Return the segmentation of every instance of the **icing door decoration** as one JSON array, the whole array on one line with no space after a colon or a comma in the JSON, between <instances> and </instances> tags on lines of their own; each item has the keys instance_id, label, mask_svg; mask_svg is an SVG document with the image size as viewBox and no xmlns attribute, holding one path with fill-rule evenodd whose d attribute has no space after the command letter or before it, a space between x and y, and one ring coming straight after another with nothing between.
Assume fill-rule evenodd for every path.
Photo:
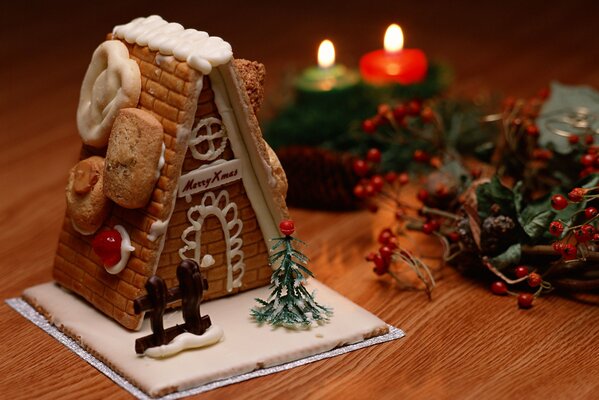
<instances>
[{"instance_id":1,"label":"icing door decoration","mask_svg":"<svg viewBox=\"0 0 599 400\"><path fill-rule=\"evenodd\" d=\"M180 259L192 259L199 264L204 257L213 254L201 254L201 246L202 228L207 217L212 216L216 217L220 223L224 238L224 256L227 269L227 291L231 291L236 288L241 286L245 267L243 259L244 255L241 249L243 244L241 236L243 225L242 220L238 218L237 204L229 201L229 193L225 190L221 190L217 197L213 192L205 192L200 204L190 208L186 214L191 225L183 231L181 238L185 244L179 251Z\"/></svg>"}]
</instances>

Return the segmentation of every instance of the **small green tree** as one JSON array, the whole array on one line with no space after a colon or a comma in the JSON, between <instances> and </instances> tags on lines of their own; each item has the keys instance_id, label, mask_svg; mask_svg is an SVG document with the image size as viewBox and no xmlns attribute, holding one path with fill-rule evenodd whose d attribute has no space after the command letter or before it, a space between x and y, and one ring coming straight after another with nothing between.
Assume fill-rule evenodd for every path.
<instances>
[{"instance_id":1,"label":"small green tree","mask_svg":"<svg viewBox=\"0 0 599 400\"><path fill-rule=\"evenodd\" d=\"M313 277L312 273L305 265L309 260L305 255L293 248L294 242L304 243L291 236L294 231L294 223L290 220L285 220L280 223L279 227L284 236L273 239L277 243L272 247L272 251L279 249L269 257L269 264L274 267L278 262L278 266L273 272L270 285L271 293L267 300L255 299L260 305L251 309L251 314L258 323L267 323L274 326L299 327L308 328L313 322L320 323L327 322L332 314L332 309L317 303L314 297L315 293L309 293L305 287L307 276Z\"/></svg>"}]
</instances>

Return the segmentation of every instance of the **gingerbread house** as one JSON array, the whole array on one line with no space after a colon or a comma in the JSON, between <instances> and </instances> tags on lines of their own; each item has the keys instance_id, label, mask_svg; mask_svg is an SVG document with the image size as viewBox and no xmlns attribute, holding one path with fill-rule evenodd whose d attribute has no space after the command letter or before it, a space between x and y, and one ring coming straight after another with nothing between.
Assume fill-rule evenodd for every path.
<instances>
[{"instance_id":1,"label":"gingerbread house","mask_svg":"<svg viewBox=\"0 0 599 400\"><path fill-rule=\"evenodd\" d=\"M184 259L194 259L200 264L209 284L205 301L268 284L272 272L268 264L269 239L278 235L277 225L287 214L285 199L287 184L284 173L274 153L263 139L255 114L261 100L264 71L262 64L233 59L230 45L219 38L150 16L116 27L94 53L82 85L77 121L83 144L79 163L71 171L67 188L67 211L60 236L53 273L58 284L80 295L101 311L128 329L139 329L143 315L134 314L133 300L145 293L144 284L154 273L164 279L169 287L176 285L176 266ZM111 246L119 248L116 257L102 257L102 252Z\"/></svg>"}]
</instances>

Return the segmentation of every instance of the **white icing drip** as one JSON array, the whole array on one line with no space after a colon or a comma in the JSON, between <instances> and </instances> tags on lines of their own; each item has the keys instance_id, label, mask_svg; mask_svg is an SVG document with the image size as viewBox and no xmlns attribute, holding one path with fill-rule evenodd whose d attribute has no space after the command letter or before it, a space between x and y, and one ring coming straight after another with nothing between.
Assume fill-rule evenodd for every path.
<instances>
[{"instance_id":1,"label":"white icing drip","mask_svg":"<svg viewBox=\"0 0 599 400\"><path fill-rule=\"evenodd\" d=\"M207 329L203 335L197 335L187 332L181 334L177 336L168 344L149 348L144 353L145 356L156 358L165 358L176 354L184 350L205 347L218 343L224 337L224 331L220 326L212 325Z\"/></svg>"},{"instance_id":2,"label":"white icing drip","mask_svg":"<svg viewBox=\"0 0 599 400\"><path fill-rule=\"evenodd\" d=\"M161 175L161 171L165 164L165 154L166 148L164 142L162 144L162 148L160 157L158 163L156 174L156 179L160 179L159 178Z\"/></svg>"},{"instance_id":3,"label":"white icing drip","mask_svg":"<svg viewBox=\"0 0 599 400\"><path fill-rule=\"evenodd\" d=\"M186 61L190 66L206 75L211 73L212 68L229 62L232 58L232 49L229 43L218 37L211 37L205 32L198 31L194 29L185 29L178 23L169 23L156 14L146 18L137 18L127 24L113 27L113 35L130 43L136 43L141 46L148 46L151 50L158 51L162 54L168 56L172 55L179 60Z\"/></svg>"},{"instance_id":4,"label":"white icing drip","mask_svg":"<svg viewBox=\"0 0 599 400\"><path fill-rule=\"evenodd\" d=\"M192 129L189 141L189 147L194 158L199 160L208 161L216 160L225 150L227 142L226 130L219 118L209 117L198 121L196 126ZM208 142L208 149L203 153L199 152L198 146L204 142ZM217 125L221 128L214 133L212 129L213 125ZM205 134L198 135L201 128L205 128L206 132ZM220 144L217 149L214 142L220 138Z\"/></svg>"},{"instance_id":5,"label":"white icing drip","mask_svg":"<svg viewBox=\"0 0 599 400\"><path fill-rule=\"evenodd\" d=\"M109 267L105 266L106 271L111 274L117 274L121 272L125 267L129 259L130 255L135 249L131 244L130 238L125 228L121 225L117 225L113 228L118 231L121 236L121 257L119 261L116 265Z\"/></svg>"},{"instance_id":6,"label":"white icing drip","mask_svg":"<svg viewBox=\"0 0 599 400\"><path fill-rule=\"evenodd\" d=\"M165 234L169 224L169 220L161 221L163 220L157 220L152 223L152 224L150 228L150 232L147 237L149 241L154 241L159 237Z\"/></svg>"},{"instance_id":7,"label":"white icing drip","mask_svg":"<svg viewBox=\"0 0 599 400\"><path fill-rule=\"evenodd\" d=\"M193 259L200 264L206 265L203 261L200 263L202 225L206 217L213 215L218 219L223 229L224 239L226 247L227 282L227 291L231 292L233 288L241 287L245 266L243 259L244 255L242 250L243 242L241 235L243 225L243 221L238 218L237 204L229 201L229 195L226 190L222 190L217 196L212 192L207 192L203 197L200 205L193 206L188 211L187 216L191 225L183 231L181 238L186 245L179 249L179 256L183 259L191 258L184 254L190 250L194 250ZM238 273L237 277L233 279L234 273ZM187 239L190 234L193 234L191 239ZM194 213L199 214L194 217Z\"/></svg>"},{"instance_id":8,"label":"white icing drip","mask_svg":"<svg viewBox=\"0 0 599 400\"><path fill-rule=\"evenodd\" d=\"M187 142L191 131L191 127L181 125L177 127L176 136L176 141L179 143L183 142L183 144ZM197 80L196 85L196 93L198 97L203 88L203 80L201 77ZM195 113L195 109L194 111L193 115ZM197 102L197 97L196 100Z\"/></svg>"}]
</instances>

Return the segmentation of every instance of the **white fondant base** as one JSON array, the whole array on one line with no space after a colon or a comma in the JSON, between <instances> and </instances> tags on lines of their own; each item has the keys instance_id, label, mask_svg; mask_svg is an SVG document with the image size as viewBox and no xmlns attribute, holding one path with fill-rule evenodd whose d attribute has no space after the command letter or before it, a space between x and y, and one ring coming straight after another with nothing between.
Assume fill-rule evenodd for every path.
<instances>
[{"instance_id":1,"label":"white fondant base","mask_svg":"<svg viewBox=\"0 0 599 400\"><path fill-rule=\"evenodd\" d=\"M374 335L386 333L387 326L383 321L317 281L311 280L308 288L310 292L316 288L318 301L335 309L330 323L315 326L308 330L292 330L265 325L259 326L249 317L250 309L256 304L254 298L267 298L269 288L265 287L201 304L202 313L210 315L213 324L220 326L224 332L224 340L212 346L184 351L173 357L158 359L136 355L134 349L135 340L150 333L149 320L145 320L139 332L128 331L77 297L65 291L51 282L27 289L23 295L37 306L42 308L55 326L73 337L77 337L80 344L151 396L162 395L173 391L182 390L262 368L281 364L324 352L347 344L356 343ZM182 322L181 313L177 311L164 315L165 328Z\"/></svg>"}]
</instances>

